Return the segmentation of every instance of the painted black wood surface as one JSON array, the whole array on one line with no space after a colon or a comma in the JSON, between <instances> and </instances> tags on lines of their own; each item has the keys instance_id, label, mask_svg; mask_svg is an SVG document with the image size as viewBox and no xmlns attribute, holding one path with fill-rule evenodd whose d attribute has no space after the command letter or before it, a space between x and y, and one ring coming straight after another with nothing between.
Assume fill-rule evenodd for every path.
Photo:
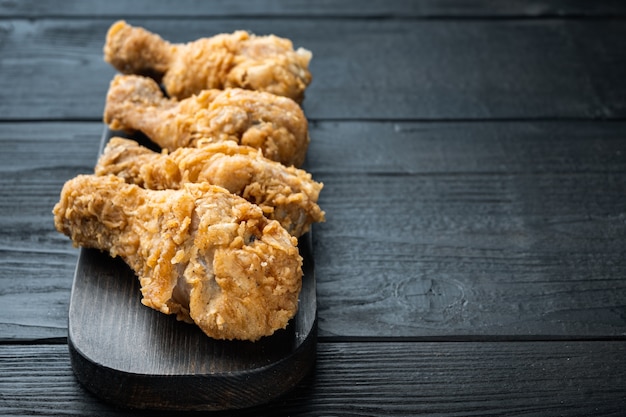
<instances>
[{"instance_id":1,"label":"painted black wood surface","mask_svg":"<svg viewBox=\"0 0 626 417\"><path fill-rule=\"evenodd\" d=\"M314 80L307 92L304 109L310 119L381 120L555 118L618 119L626 116L624 68L626 64L626 52L619 48L626 36L626 28L621 19L513 19L499 20L471 19L451 20L292 18L155 19L138 17L129 19L129 23L146 27L173 42L186 42L211 33L230 32L243 28L259 34L274 33L292 39L295 46L308 48L315 53L311 65ZM107 29L115 19L16 19L0 21L0 53L3 57L3 76L0 80L0 113L4 119L99 119L109 82L115 72L102 60L102 48ZM40 68L46 68L46 77L40 76ZM16 96L15 89L25 92Z\"/></svg>"},{"instance_id":2,"label":"painted black wood surface","mask_svg":"<svg viewBox=\"0 0 626 417\"><path fill-rule=\"evenodd\" d=\"M363 416L454 415L500 416L505 415L539 416L550 415L593 416L622 416L626 401L622 395L626 374L623 366L617 366L626 354L626 344L599 341L579 343L578 342L461 342L443 343L429 342L413 343L347 342L319 343L318 348L318 362L315 374L305 379L289 394L272 402L269 406L256 407L238 412L194 413L190 415L246 416L335 415ZM173 414L162 412L130 412L104 406L82 388L73 377L66 346L0 346L0 366L3 400L0 405L2 415L39 415L56 417L82 415L106 417L124 415L149 416L167 416Z\"/></svg>"},{"instance_id":3,"label":"painted black wood surface","mask_svg":"<svg viewBox=\"0 0 626 417\"><path fill-rule=\"evenodd\" d=\"M314 249L319 281L320 336L485 337L493 335L535 337L621 337L626 331L622 308L626 294L624 255L625 211L626 122L523 122L469 123L317 122L310 128L313 139L306 162L315 178L325 182L321 200L329 221L315 226ZM102 126L98 123L74 123L72 135L66 134L67 123L5 123L0 134L3 190L12 192L12 198L3 200L0 232L3 239L3 266L0 316L5 340L65 337L69 295L77 254L65 237L54 231L50 212L66 179L93 170ZM32 299L43 308L32 309L25 300ZM29 280L16 280L15 276L30 276Z\"/></svg>"},{"instance_id":4,"label":"painted black wood surface","mask_svg":"<svg viewBox=\"0 0 626 417\"><path fill-rule=\"evenodd\" d=\"M316 227L313 242L318 290L319 330L316 371L285 396L265 406L241 411L242 415L623 415L626 405L626 187L626 6L623 2L541 1L519 2L393 1L377 2L178 2L174 9L169 2L57 2L0 2L0 381L0 415L134 415L99 402L79 385L72 374L67 343L67 321L70 292L78 251L53 228L51 211L64 180L93 169L102 127L101 116L107 84L114 73L101 59L105 28L118 17L147 27L178 43L219 31L247 28L259 32L276 32L313 51L313 81L303 105L312 125L307 167L325 185L320 202L327 213L327 222Z\"/></svg>"}]
</instances>

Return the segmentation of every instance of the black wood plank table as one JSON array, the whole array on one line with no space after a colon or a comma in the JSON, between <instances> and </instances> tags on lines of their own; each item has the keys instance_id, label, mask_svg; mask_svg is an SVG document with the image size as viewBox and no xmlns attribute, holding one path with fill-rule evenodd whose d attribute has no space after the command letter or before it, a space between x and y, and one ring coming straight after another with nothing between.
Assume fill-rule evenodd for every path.
<instances>
[{"instance_id":1,"label":"black wood plank table","mask_svg":"<svg viewBox=\"0 0 626 417\"><path fill-rule=\"evenodd\" d=\"M75 1L0 1L0 388L0 415L111 416L135 414L102 402L85 390L73 376L67 344L68 305L78 251L54 229L51 212L64 181L93 169L103 128L102 113L108 83L116 72L101 59L104 36L111 22L122 18L178 43L238 29L287 37L315 54L310 67L314 77L303 106L310 121L311 142L306 167L325 186L319 201L328 219L314 228L313 249L317 280L318 334L316 369L290 392L268 404L227 415L626 415L626 4L619 1L394 1L262 1L92 2Z\"/></svg>"}]
</instances>

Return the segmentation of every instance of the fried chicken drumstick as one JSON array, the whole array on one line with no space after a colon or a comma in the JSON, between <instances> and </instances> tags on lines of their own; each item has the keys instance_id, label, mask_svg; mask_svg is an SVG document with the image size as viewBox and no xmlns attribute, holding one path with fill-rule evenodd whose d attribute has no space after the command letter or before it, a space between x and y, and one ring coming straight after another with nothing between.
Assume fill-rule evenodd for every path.
<instances>
[{"instance_id":1,"label":"fried chicken drumstick","mask_svg":"<svg viewBox=\"0 0 626 417\"><path fill-rule=\"evenodd\" d=\"M116 175L122 178L128 183L133 183L148 189L179 189L189 182L196 183L205 182L223 187L260 207L268 218L276 220L293 236L298 237L308 231L312 223L324 221L324 213L317 203L322 184L314 181L308 172L292 167L288 167L263 157L258 150L228 142L208 145L198 149L190 148L180 148L170 154L165 154L154 152L132 140L114 137L108 143L95 168L96 175Z\"/></svg>"},{"instance_id":2,"label":"fried chicken drumstick","mask_svg":"<svg viewBox=\"0 0 626 417\"><path fill-rule=\"evenodd\" d=\"M301 102L306 88L312 78L307 66L312 56L311 52L302 48L295 50L290 40L274 36L256 36L243 31L237 31L231 34L221 34L208 38L203 38L184 44L173 44L164 40L158 35L139 27L133 27L122 20L113 24L108 31L104 48L105 60L121 72L127 74L149 75L162 83L170 97L185 98L206 89L222 89L235 87L253 90L265 91Z\"/></svg>"},{"instance_id":3,"label":"fried chicken drumstick","mask_svg":"<svg viewBox=\"0 0 626 417\"><path fill-rule=\"evenodd\" d=\"M166 314L176 314L179 319L196 323L208 336L218 339L256 340L286 326L296 312L302 276L302 259L298 252L296 238L291 236L275 221L267 220L258 207L220 187L204 184L187 184L180 190L146 190L115 176L82 175L66 182L54 211L56 229L69 236L76 245L100 249L122 258L139 277L144 304Z\"/></svg>"},{"instance_id":4,"label":"fried chicken drumstick","mask_svg":"<svg viewBox=\"0 0 626 417\"><path fill-rule=\"evenodd\" d=\"M262 150L265 157L289 165L300 166L304 161L309 142L308 123L303 111L293 100L267 93L239 89L219 90L207 90L186 99L179 101L166 98L155 81L146 77L117 75L112 81L107 95L104 116L104 120L112 130L140 131L161 147L172 151L181 147L198 147L208 143L231 141Z\"/></svg>"}]
</instances>

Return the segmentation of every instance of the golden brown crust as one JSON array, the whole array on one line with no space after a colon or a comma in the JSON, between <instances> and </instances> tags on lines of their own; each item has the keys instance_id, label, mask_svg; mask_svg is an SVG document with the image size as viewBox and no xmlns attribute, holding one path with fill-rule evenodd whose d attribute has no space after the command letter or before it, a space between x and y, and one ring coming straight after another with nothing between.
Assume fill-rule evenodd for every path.
<instances>
[{"instance_id":1,"label":"golden brown crust","mask_svg":"<svg viewBox=\"0 0 626 417\"><path fill-rule=\"evenodd\" d=\"M170 154L159 154L141 146L136 141L114 137L108 143L95 168L96 175L117 175L127 182L151 189L181 188L185 182L199 183L204 182L223 187L260 207L268 218L276 220L292 235L298 237L307 232L312 223L324 221L324 213L317 204L318 198L323 185L314 181L309 173L293 167L288 167L263 157L257 150L230 142L208 145L198 149L190 148L180 148Z\"/></svg>"},{"instance_id":2,"label":"golden brown crust","mask_svg":"<svg viewBox=\"0 0 626 417\"><path fill-rule=\"evenodd\" d=\"M312 78L308 68L312 53L302 48L294 51L292 41L272 35L268 36L256 36L244 31L237 31L231 34L221 34L208 38L204 38L184 44L171 44L160 37L142 28L130 26L123 21L113 23L108 32L104 49L105 60L123 73L132 74L152 75L158 79L163 76L162 81L169 95L181 99L208 89L241 88L266 92L290 98L300 103L303 99L305 90Z\"/></svg>"},{"instance_id":3,"label":"golden brown crust","mask_svg":"<svg viewBox=\"0 0 626 417\"><path fill-rule=\"evenodd\" d=\"M138 276L145 305L197 325L211 338L256 340L286 326L296 313L302 277L302 259L298 253L296 237L307 231L312 221L323 221L324 214L316 203L322 185L313 181L308 173L281 164L300 166L304 161L309 141L307 121L299 105L312 78L307 68L312 55L304 49L294 50L291 41L273 36L258 37L243 31L219 35L184 44L171 44L155 33L118 21L109 28L104 49L105 60L123 73L145 75L155 80L132 75L115 77L108 92L104 118L112 130L141 131L165 150L161 155L118 137L111 140L93 175L81 175L67 182L53 211L57 230L69 236L75 245L100 249L122 258ZM165 96L157 82L161 82L171 99ZM281 220L283 225L265 215ZM156 188L145 189L135 184Z\"/></svg>"},{"instance_id":4,"label":"golden brown crust","mask_svg":"<svg viewBox=\"0 0 626 417\"><path fill-rule=\"evenodd\" d=\"M115 176L81 175L67 182L63 188L60 200L53 210L57 230L71 237L75 245L100 249L123 258L139 277L144 304L167 314L176 314L179 319L195 322L208 336L219 339L256 340L286 326L289 319L295 315L302 277L301 260L295 241L277 222L267 220L259 208L219 187L203 184L188 184L181 190L150 191L128 183Z\"/></svg>"},{"instance_id":5,"label":"golden brown crust","mask_svg":"<svg viewBox=\"0 0 626 417\"><path fill-rule=\"evenodd\" d=\"M145 29L128 25L123 21L117 21L108 29L104 50L104 59L121 72L127 74L137 74L151 76L159 81L168 69L175 53L176 47L163 40L159 35L149 32Z\"/></svg>"},{"instance_id":6,"label":"golden brown crust","mask_svg":"<svg viewBox=\"0 0 626 417\"><path fill-rule=\"evenodd\" d=\"M308 122L300 107L293 100L267 93L239 89L217 90L206 90L180 101L166 99L154 80L145 77L117 75L112 81L107 96L104 117L105 122L114 130L141 131L161 147L172 151L181 147L199 147L209 143L232 141L261 150L267 158L288 165L301 166L304 161L310 139L308 133Z\"/></svg>"}]
</instances>

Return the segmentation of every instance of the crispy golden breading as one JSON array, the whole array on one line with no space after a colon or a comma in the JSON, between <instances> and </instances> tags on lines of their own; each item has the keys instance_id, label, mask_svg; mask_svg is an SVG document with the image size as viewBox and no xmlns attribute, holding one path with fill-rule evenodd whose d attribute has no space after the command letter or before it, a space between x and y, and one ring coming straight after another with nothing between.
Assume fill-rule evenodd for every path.
<instances>
[{"instance_id":1,"label":"crispy golden breading","mask_svg":"<svg viewBox=\"0 0 626 417\"><path fill-rule=\"evenodd\" d=\"M208 145L198 149L190 148L180 148L170 154L156 153L132 140L114 137L108 143L95 168L96 175L117 175L129 183L133 183L148 189L177 189L189 182L197 183L204 182L223 187L260 207L268 218L276 220L292 235L298 237L308 231L312 222L324 222L324 213L317 203L323 184L314 181L309 173L303 170L285 166L263 157L258 150L230 142Z\"/></svg>"},{"instance_id":2,"label":"crispy golden breading","mask_svg":"<svg viewBox=\"0 0 626 417\"><path fill-rule=\"evenodd\" d=\"M266 220L260 208L220 187L204 184L185 184L181 190L146 190L115 176L81 175L67 182L63 188L59 202L54 208L56 230L70 236L75 245L100 249L123 258L139 277L144 304L167 314L176 314L179 319L195 322L210 338L256 340L286 326L296 312L302 276L302 259L298 252L296 238L291 236L275 221Z\"/></svg>"},{"instance_id":3,"label":"crispy golden breading","mask_svg":"<svg viewBox=\"0 0 626 417\"><path fill-rule=\"evenodd\" d=\"M198 147L208 143L231 141L262 150L265 157L288 165L300 166L304 161L309 142L308 123L303 111L293 100L267 93L239 89L217 90L207 90L181 101L167 99L154 80L145 77L117 75L112 81L107 95L104 116L104 120L112 130L140 131L161 147L172 151L181 147Z\"/></svg>"},{"instance_id":4,"label":"crispy golden breading","mask_svg":"<svg viewBox=\"0 0 626 417\"><path fill-rule=\"evenodd\" d=\"M308 66L312 56L311 52L301 48L294 50L290 40L274 36L256 36L244 31L237 31L231 34L221 34L208 38L204 38L184 44L173 44L164 40L159 36L142 28L130 26L125 21L118 21L111 26L107 34L104 50L105 60L123 73L147 75L161 81L170 97L185 98L206 89L222 89L235 87L266 92L287 97L300 103L304 97L304 91L312 79Z\"/></svg>"}]
</instances>

